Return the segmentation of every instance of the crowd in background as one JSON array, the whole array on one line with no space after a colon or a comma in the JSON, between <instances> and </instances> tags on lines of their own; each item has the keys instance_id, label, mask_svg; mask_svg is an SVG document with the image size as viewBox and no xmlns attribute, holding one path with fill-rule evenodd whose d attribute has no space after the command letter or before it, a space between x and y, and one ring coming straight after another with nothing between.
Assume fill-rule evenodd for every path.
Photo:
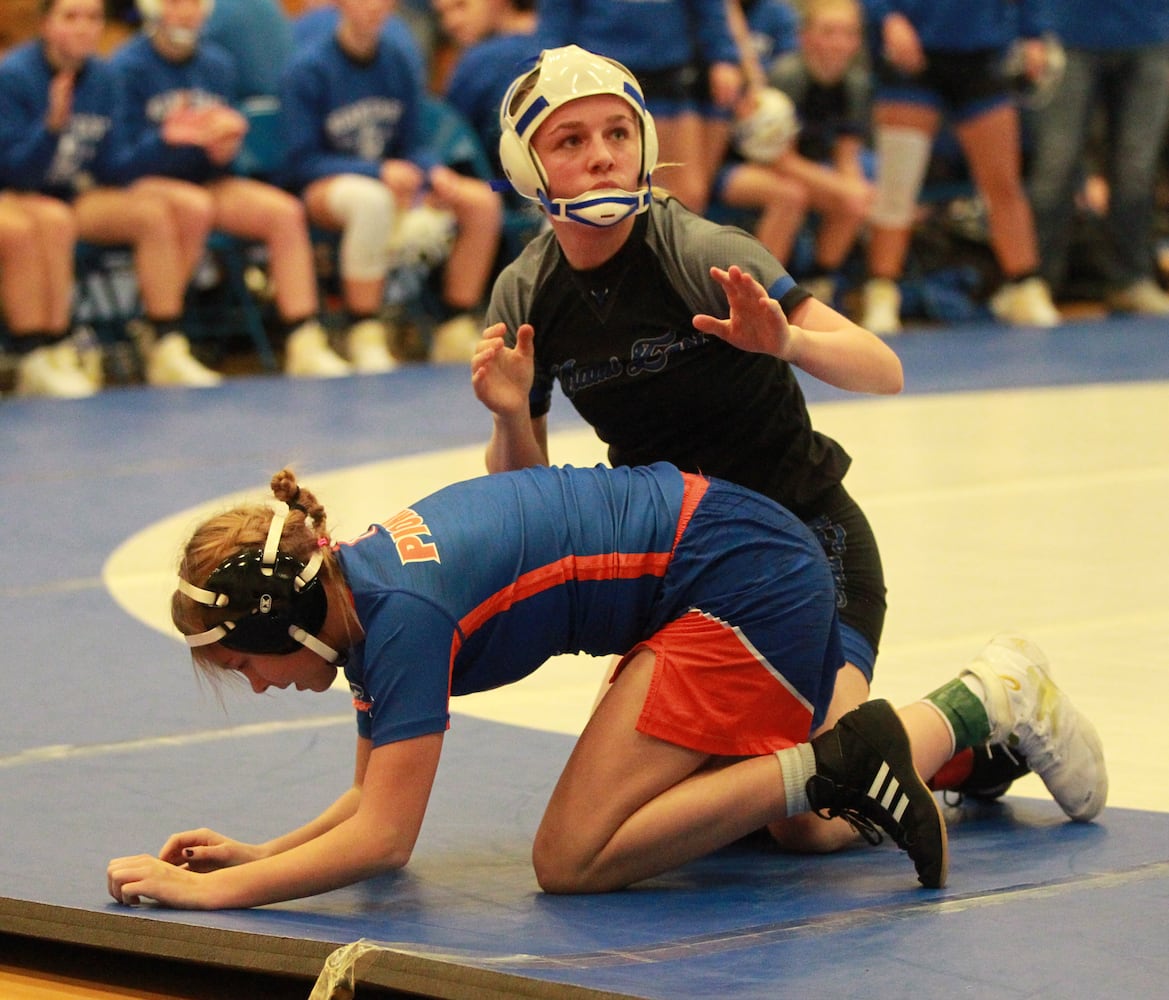
<instances>
[{"instance_id":1,"label":"crowd in background","mask_svg":"<svg viewBox=\"0 0 1169 1000\"><path fill-rule=\"evenodd\" d=\"M475 349L493 279L541 226L538 208L499 185L499 105L510 82L543 48L574 43L625 62L642 83L660 144L653 186L700 214L750 230L805 288L881 335L894 335L906 321L988 318L1023 326L1055 327L1081 303L1169 318L1166 123L1169 118L1169 0L1113 0L1103 5L1061 0L238 0L39 0L39 32L0 55L0 332L11 386L23 393L77 398L96 392L110 372L78 336L78 248L127 248L135 300L130 340L140 356L139 377L154 385L209 386L223 377L190 332L193 299L226 280L216 238L245 246L246 285L288 377L333 377L388 371L405 359L466 363Z\"/></svg>"}]
</instances>

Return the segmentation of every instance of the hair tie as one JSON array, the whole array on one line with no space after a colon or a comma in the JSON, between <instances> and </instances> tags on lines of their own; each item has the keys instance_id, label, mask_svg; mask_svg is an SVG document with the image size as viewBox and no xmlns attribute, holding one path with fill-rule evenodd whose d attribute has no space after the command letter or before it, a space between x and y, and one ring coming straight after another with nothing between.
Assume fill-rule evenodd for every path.
<instances>
[{"instance_id":1,"label":"hair tie","mask_svg":"<svg viewBox=\"0 0 1169 1000\"><path fill-rule=\"evenodd\" d=\"M318 548L326 548L329 546L330 542L327 536L322 536L317 539L317 544Z\"/></svg>"},{"instance_id":2,"label":"hair tie","mask_svg":"<svg viewBox=\"0 0 1169 1000\"><path fill-rule=\"evenodd\" d=\"M287 501L285 501L290 510L296 510L301 512L307 516L309 512L307 508L298 502L301 493L301 489L298 484L296 489Z\"/></svg>"}]
</instances>

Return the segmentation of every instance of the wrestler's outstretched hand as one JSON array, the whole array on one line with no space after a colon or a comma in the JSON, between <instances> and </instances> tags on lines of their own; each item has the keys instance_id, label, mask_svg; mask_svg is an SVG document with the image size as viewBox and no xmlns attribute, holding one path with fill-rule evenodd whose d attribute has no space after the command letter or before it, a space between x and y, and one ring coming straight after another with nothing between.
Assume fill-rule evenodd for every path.
<instances>
[{"instance_id":1,"label":"wrestler's outstretched hand","mask_svg":"<svg viewBox=\"0 0 1169 1000\"><path fill-rule=\"evenodd\" d=\"M779 303L769 296L761 284L751 275L733 264L727 271L713 266L710 271L712 277L725 290L729 308L729 318L721 319L705 314L697 314L693 320L694 327L701 332L718 337L745 351L767 354L788 361L792 350L793 331Z\"/></svg>"}]
</instances>

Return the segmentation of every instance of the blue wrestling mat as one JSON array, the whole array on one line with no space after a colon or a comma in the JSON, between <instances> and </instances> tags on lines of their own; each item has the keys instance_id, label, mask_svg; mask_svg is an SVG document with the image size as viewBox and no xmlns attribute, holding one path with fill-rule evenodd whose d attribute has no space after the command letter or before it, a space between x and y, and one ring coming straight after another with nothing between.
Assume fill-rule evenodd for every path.
<instances>
[{"instance_id":1,"label":"blue wrestling mat","mask_svg":"<svg viewBox=\"0 0 1169 1000\"><path fill-rule=\"evenodd\" d=\"M314 898L252 910L203 914L119 906L103 899L100 878L106 859L133 839L152 845L196 816L219 817L242 837L294 826L326 804L320 796L351 763L349 722L320 720L276 733L248 733L144 751L128 746L5 767L0 776L7 826L4 854L27 862L4 866L0 917L11 932L314 978L331 951L355 941L376 945L356 964L359 981L441 997L594 996L685 998L801 996L899 998L910 988L927 996L962 995L1085 997L1145 995L1169 976L1162 915L1169 900L1169 815L1109 808L1097 824L1069 824L1053 804L1025 799L949 812L952 857L949 887L938 892L918 888L909 859L889 844L828 857L791 857L745 843L622 893L558 898L538 892L527 855L539 815L571 740L457 716L451 728L419 848L406 871Z\"/></svg>"},{"instance_id":2,"label":"blue wrestling mat","mask_svg":"<svg viewBox=\"0 0 1169 1000\"><path fill-rule=\"evenodd\" d=\"M889 844L823 857L791 857L746 842L622 893L557 898L538 891L528 854L541 811L573 742L570 736L456 713L416 853L406 871L314 898L246 911L187 913L117 906L106 895L104 870L109 857L158 849L173 831L206 824L240 838L262 840L303 823L333 801L352 772L354 726L347 696L275 692L263 698L227 690L226 711L198 687L181 644L127 613L102 575L112 553L147 526L236 491L256 491L281 464L293 461L309 485L324 471L466 447L479 464L490 421L470 392L466 370L416 367L381 376L318 382L240 377L213 391L115 389L83 401L0 400L0 504L4 509L0 693L0 933L304 978L306 997L331 953L362 982L433 997L829 998L1154 996L1169 979L1164 916L1169 910L1169 812L1109 807L1094 824L1072 824L1047 800L1013 795L996 805L950 809L951 865L947 889L919 889L909 859ZM1030 388L1169 380L1169 333L1164 322L1132 319L1073 324L1054 331L1013 331L987 325L906 334L892 342L905 361L908 394ZM1124 730L1139 699L1165 704L1152 685L1167 632L1163 619L1133 614L1108 627L1144 653L1123 656L1114 699L1097 699L1111 732ZM1163 395L1138 426L1115 428L1145 462L1106 495L1126 494L1162 475L1154 452L1169 433L1169 408ZM1164 729L1144 728L1144 747L1112 762L1115 774L1169 756ZM552 430L580 428L561 397L553 408ZM834 402L842 394L805 382L812 402ZM1160 577L1142 589L1162 599L1168 585L1161 554ZM1077 438L1066 466L1089 462ZM931 467L937 456L913 453L912 462ZM942 622L963 643L965 625ZM1002 558L1041 558L1029 549Z\"/></svg>"}]
</instances>

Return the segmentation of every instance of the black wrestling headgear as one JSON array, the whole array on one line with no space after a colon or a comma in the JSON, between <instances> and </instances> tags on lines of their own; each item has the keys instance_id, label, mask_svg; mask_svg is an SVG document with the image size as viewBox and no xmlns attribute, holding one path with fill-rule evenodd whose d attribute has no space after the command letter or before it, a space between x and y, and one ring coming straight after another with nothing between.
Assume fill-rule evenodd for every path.
<instances>
[{"instance_id":1,"label":"black wrestling headgear","mask_svg":"<svg viewBox=\"0 0 1169 1000\"><path fill-rule=\"evenodd\" d=\"M179 577L179 591L206 607L225 608L237 615L206 631L185 637L188 646L197 647L218 642L231 650L266 655L287 655L305 646L332 664L340 660L340 654L317 638L316 633L324 623L327 611L327 597L318 573L324 561L319 550L305 563L278 550L279 542L287 515L288 506L283 505L273 515L264 547L244 550L224 560L209 576L204 587L198 587Z\"/></svg>"}]
</instances>

